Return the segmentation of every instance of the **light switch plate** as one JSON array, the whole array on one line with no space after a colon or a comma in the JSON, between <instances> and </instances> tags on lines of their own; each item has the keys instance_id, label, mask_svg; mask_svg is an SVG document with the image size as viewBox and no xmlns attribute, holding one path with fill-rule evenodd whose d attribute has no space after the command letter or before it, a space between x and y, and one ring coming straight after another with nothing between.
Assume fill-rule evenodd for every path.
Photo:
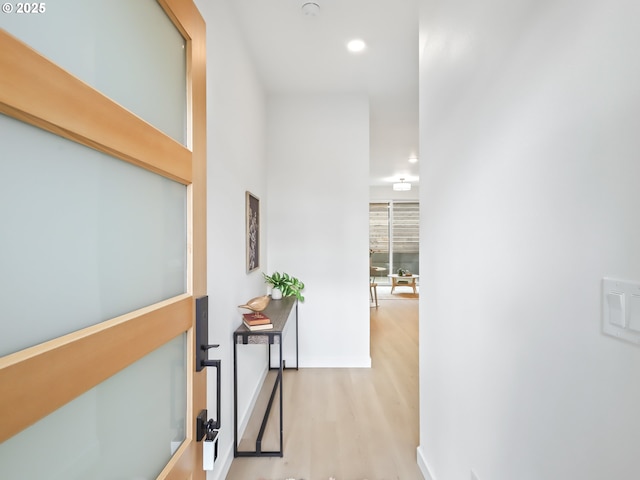
<instances>
[{"instance_id":1,"label":"light switch plate","mask_svg":"<svg viewBox=\"0 0 640 480\"><path fill-rule=\"evenodd\" d=\"M615 278L605 277L602 283L602 323L603 333L607 335L640 345L640 283Z\"/></svg>"},{"instance_id":2,"label":"light switch plate","mask_svg":"<svg viewBox=\"0 0 640 480\"><path fill-rule=\"evenodd\" d=\"M636 294L632 294L629 299L628 326L629 330L640 334L640 291Z\"/></svg>"}]
</instances>

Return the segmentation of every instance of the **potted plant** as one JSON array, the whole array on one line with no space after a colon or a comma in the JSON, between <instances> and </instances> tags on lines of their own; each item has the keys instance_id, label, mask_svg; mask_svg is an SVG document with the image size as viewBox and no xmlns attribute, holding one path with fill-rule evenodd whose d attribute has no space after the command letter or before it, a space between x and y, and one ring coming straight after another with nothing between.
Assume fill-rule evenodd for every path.
<instances>
[{"instance_id":1,"label":"potted plant","mask_svg":"<svg viewBox=\"0 0 640 480\"><path fill-rule=\"evenodd\" d=\"M300 293L305 287L304 283L298 279L286 273L275 272L270 276L263 273L264 278L266 283L272 285L272 299L277 300L283 297L294 296L300 301L304 301L304 296Z\"/></svg>"}]
</instances>

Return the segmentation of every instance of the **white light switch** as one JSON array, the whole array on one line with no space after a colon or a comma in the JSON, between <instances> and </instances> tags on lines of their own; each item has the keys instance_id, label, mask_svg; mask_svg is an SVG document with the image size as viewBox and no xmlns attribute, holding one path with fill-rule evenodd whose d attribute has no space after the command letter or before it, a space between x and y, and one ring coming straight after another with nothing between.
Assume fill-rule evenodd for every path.
<instances>
[{"instance_id":1,"label":"white light switch","mask_svg":"<svg viewBox=\"0 0 640 480\"><path fill-rule=\"evenodd\" d=\"M626 326L625 309L625 297L624 293L616 292L611 292L606 294L608 313L608 320L610 324L623 328Z\"/></svg>"}]
</instances>

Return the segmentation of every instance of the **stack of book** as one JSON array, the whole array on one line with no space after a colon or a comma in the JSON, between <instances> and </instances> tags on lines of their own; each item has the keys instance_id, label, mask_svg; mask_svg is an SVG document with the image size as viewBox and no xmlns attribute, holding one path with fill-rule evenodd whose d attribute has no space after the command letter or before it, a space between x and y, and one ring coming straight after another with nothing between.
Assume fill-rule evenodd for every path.
<instances>
[{"instance_id":1,"label":"stack of book","mask_svg":"<svg viewBox=\"0 0 640 480\"><path fill-rule=\"evenodd\" d=\"M244 324L248 329L252 331L265 330L272 329L273 325L269 317L259 312L252 313L243 314L243 320Z\"/></svg>"}]
</instances>

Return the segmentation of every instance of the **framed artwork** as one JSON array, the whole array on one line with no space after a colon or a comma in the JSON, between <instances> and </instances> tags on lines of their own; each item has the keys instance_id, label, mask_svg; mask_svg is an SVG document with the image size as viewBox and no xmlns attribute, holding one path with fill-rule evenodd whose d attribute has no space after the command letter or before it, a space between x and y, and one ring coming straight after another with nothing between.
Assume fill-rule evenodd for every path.
<instances>
[{"instance_id":1,"label":"framed artwork","mask_svg":"<svg viewBox=\"0 0 640 480\"><path fill-rule=\"evenodd\" d=\"M246 248L247 274L259 268L260 264L260 218L259 199L254 195L247 191L246 194Z\"/></svg>"}]
</instances>

